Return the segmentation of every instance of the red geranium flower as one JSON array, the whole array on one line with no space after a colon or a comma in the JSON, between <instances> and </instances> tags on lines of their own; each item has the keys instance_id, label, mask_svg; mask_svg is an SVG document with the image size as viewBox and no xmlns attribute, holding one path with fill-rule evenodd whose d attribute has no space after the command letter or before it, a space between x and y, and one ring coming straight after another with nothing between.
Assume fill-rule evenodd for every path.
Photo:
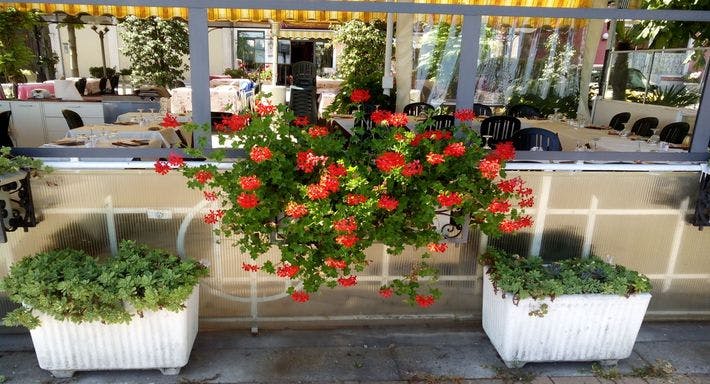
<instances>
[{"instance_id":1,"label":"red geranium flower","mask_svg":"<svg viewBox=\"0 0 710 384\"><path fill-rule=\"evenodd\" d=\"M168 163L172 166L178 167L186 165L185 164L183 157L178 154L171 152L169 155L168 159Z\"/></svg>"},{"instance_id":2,"label":"red geranium flower","mask_svg":"<svg viewBox=\"0 0 710 384\"><path fill-rule=\"evenodd\" d=\"M368 90L364 89L356 89L352 91L350 98L353 103L363 103L368 101L371 97L371 96Z\"/></svg>"},{"instance_id":3,"label":"red geranium flower","mask_svg":"<svg viewBox=\"0 0 710 384\"><path fill-rule=\"evenodd\" d=\"M239 182L242 188L246 191L250 191L258 189L261 185L261 182L259 178L255 175L250 175L252 176L244 176L239 178Z\"/></svg>"},{"instance_id":4,"label":"red geranium flower","mask_svg":"<svg viewBox=\"0 0 710 384\"><path fill-rule=\"evenodd\" d=\"M428 163L435 165L443 163L445 160L444 156L441 154L431 152L425 156Z\"/></svg>"},{"instance_id":5,"label":"red geranium flower","mask_svg":"<svg viewBox=\"0 0 710 384\"><path fill-rule=\"evenodd\" d=\"M349 233L353 232L357 230L357 223L354 217L350 215L350 217L339 220L333 223L333 227L336 231Z\"/></svg>"},{"instance_id":6,"label":"red geranium flower","mask_svg":"<svg viewBox=\"0 0 710 384\"><path fill-rule=\"evenodd\" d=\"M446 251L448 247L447 243L430 243L426 246L430 252L442 253L446 252Z\"/></svg>"},{"instance_id":7,"label":"red geranium flower","mask_svg":"<svg viewBox=\"0 0 710 384\"><path fill-rule=\"evenodd\" d=\"M238 205L245 209L249 209L253 208L257 206L259 202L258 198L255 194L242 192L237 198L237 201Z\"/></svg>"},{"instance_id":8,"label":"red geranium flower","mask_svg":"<svg viewBox=\"0 0 710 384\"><path fill-rule=\"evenodd\" d=\"M423 172L423 167L420 162L419 160L415 160L415 161L405 164L401 172L402 175L408 177L416 176L417 175L421 175Z\"/></svg>"},{"instance_id":9,"label":"red geranium flower","mask_svg":"<svg viewBox=\"0 0 710 384\"><path fill-rule=\"evenodd\" d=\"M404 165L405 163L405 158L402 154L395 152L386 152L381 155L375 160L376 165L381 171L386 172L390 172L395 169Z\"/></svg>"},{"instance_id":10,"label":"red geranium flower","mask_svg":"<svg viewBox=\"0 0 710 384\"><path fill-rule=\"evenodd\" d=\"M257 114L262 117L267 116L273 115L274 113L277 109L277 107L270 104L270 102L264 103L260 100L258 100L255 105L256 105Z\"/></svg>"},{"instance_id":11,"label":"red geranium flower","mask_svg":"<svg viewBox=\"0 0 710 384\"><path fill-rule=\"evenodd\" d=\"M268 147L264 147L254 146L250 152L250 159L257 163L260 163L272 159L272 153Z\"/></svg>"},{"instance_id":12,"label":"red geranium flower","mask_svg":"<svg viewBox=\"0 0 710 384\"><path fill-rule=\"evenodd\" d=\"M373 111L370 118L374 124L379 125L383 123L388 121L392 114L390 111L384 110L375 110L377 111Z\"/></svg>"},{"instance_id":13,"label":"red geranium flower","mask_svg":"<svg viewBox=\"0 0 710 384\"><path fill-rule=\"evenodd\" d=\"M297 156L296 161L297 168L302 170L307 173L312 173L315 167L320 164L325 164L329 157L323 156L318 156L310 149L306 151L297 152Z\"/></svg>"},{"instance_id":14,"label":"red geranium flower","mask_svg":"<svg viewBox=\"0 0 710 384\"><path fill-rule=\"evenodd\" d=\"M446 146L443 151L444 155L452 157L460 157L464 155L466 151L466 148L463 143L459 142L455 142L457 143L452 143Z\"/></svg>"},{"instance_id":15,"label":"red geranium flower","mask_svg":"<svg viewBox=\"0 0 710 384\"><path fill-rule=\"evenodd\" d=\"M506 213L510 210L511 206L511 204L507 201L498 199L494 199L489 205L486 209L491 213Z\"/></svg>"},{"instance_id":16,"label":"red geranium flower","mask_svg":"<svg viewBox=\"0 0 710 384\"><path fill-rule=\"evenodd\" d=\"M282 277L287 277L291 278L298 274L300 267L296 265L285 265L278 267L276 272L277 276Z\"/></svg>"},{"instance_id":17,"label":"red geranium flower","mask_svg":"<svg viewBox=\"0 0 710 384\"><path fill-rule=\"evenodd\" d=\"M388 287L384 288L381 288L379 291L379 295L384 298L389 298L391 297L393 293L393 289Z\"/></svg>"},{"instance_id":18,"label":"red geranium flower","mask_svg":"<svg viewBox=\"0 0 710 384\"><path fill-rule=\"evenodd\" d=\"M154 165L155 171L155 172L159 174L164 175L170 172L171 168L169 164L167 162L161 161L156 161Z\"/></svg>"},{"instance_id":19,"label":"red geranium flower","mask_svg":"<svg viewBox=\"0 0 710 384\"><path fill-rule=\"evenodd\" d=\"M319 184L325 188L328 192L333 193L338 192L340 188L340 185L338 179L329 174L323 174L321 177Z\"/></svg>"},{"instance_id":20,"label":"red geranium flower","mask_svg":"<svg viewBox=\"0 0 710 384\"><path fill-rule=\"evenodd\" d=\"M244 271L251 272L256 272L260 269L258 265L254 264L248 264L243 262L242 264L242 268Z\"/></svg>"},{"instance_id":21,"label":"red geranium flower","mask_svg":"<svg viewBox=\"0 0 710 384\"><path fill-rule=\"evenodd\" d=\"M344 234L336 237L336 242L346 248L349 248L355 245L359 239L355 234L347 233L349 234Z\"/></svg>"},{"instance_id":22,"label":"red geranium flower","mask_svg":"<svg viewBox=\"0 0 710 384\"><path fill-rule=\"evenodd\" d=\"M523 180L519 177L515 177L517 178L502 180L497 183L498 188L503 192L508 193L513 193L516 189L517 188L523 184Z\"/></svg>"},{"instance_id":23,"label":"red geranium flower","mask_svg":"<svg viewBox=\"0 0 710 384\"><path fill-rule=\"evenodd\" d=\"M303 303L308 301L310 297L308 293L303 291L296 291L291 294L291 297L293 301Z\"/></svg>"},{"instance_id":24,"label":"red geranium flower","mask_svg":"<svg viewBox=\"0 0 710 384\"><path fill-rule=\"evenodd\" d=\"M496 160L489 160L485 159L480 161L478 168L484 178L491 180L495 179L498 175L500 170L500 163Z\"/></svg>"},{"instance_id":25,"label":"red geranium flower","mask_svg":"<svg viewBox=\"0 0 710 384\"><path fill-rule=\"evenodd\" d=\"M180 127L181 123L177 121L176 117L168 113L167 112L162 121L159 125L160 125L167 128L175 128Z\"/></svg>"},{"instance_id":26,"label":"red geranium flower","mask_svg":"<svg viewBox=\"0 0 710 384\"><path fill-rule=\"evenodd\" d=\"M336 163L332 163L327 167L327 171L329 175L335 177L339 177L346 176L347 174L347 169L343 166L340 164Z\"/></svg>"},{"instance_id":27,"label":"red geranium flower","mask_svg":"<svg viewBox=\"0 0 710 384\"><path fill-rule=\"evenodd\" d=\"M502 142L497 144L495 148L485 159L504 161L511 160L515 158L515 149L512 142Z\"/></svg>"},{"instance_id":28,"label":"red geranium flower","mask_svg":"<svg viewBox=\"0 0 710 384\"><path fill-rule=\"evenodd\" d=\"M204 184L208 181L213 178L213 174L209 171L204 170L200 170L195 174L195 178L200 184Z\"/></svg>"},{"instance_id":29,"label":"red geranium flower","mask_svg":"<svg viewBox=\"0 0 710 384\"><path fill-rule=\"evenodd\" d=\"M214 210L210 210L208 214L205 215L203 221L207 224L215 224L223 217L225 213L223 210L219 210L215 211Z\"/></svg>"},{"instance_id":30,"label":"red geranium flower","mask_svg":"<svg viewBox=\"0 0 710 384\"><path fill-rule=\"evenodd\" d=\"M221 123L215 123L215 129L221 132L238 132L244 129L249 123L250 117L248 114L242 115L238 115L223 115L222 118Z\"/></svg>"},{"instance_id":31,"label":"red geranium flower","mask_svg":"<svg viewBox=\"0 0 710 384\"><path fill-rule=\"evenodd\" d=\"M402 113L394 113L389 117L388 122L390 126L397 127L403 127L407 126L408 122L409 122L408 117L406 114Z\"/></svg>"},{"instance_id":32,"label":"red geranium flower","mask_svg":"<svg viewBox=\"0 0 710 384\"><path fill-rule=\"evenodd\" d=\"M363 203L367 201L367 197L361 194L348 194L346 197L346 204L352 206L358 205Z\"/></svg>"},{"instance_id":33,"label":"red geranium flower","mask_svg":"<svg viewBox=\"0 0 710 384\"><path fill-rule=\"evenodd\" d=\"M329 132L327 127L321 126L314 126L310 128L309 127L308 134L313 138L315 138L324 136L328 135Z\"/></svg>"},{"instance_id":34,"label":"red geranium flower","mask_svg":"<svg viewBox=\"0 0 710 384\"><path fill-rule=\"evenodd\" d=\"M305 204L300 204L293 202L289 202L284 210L286 215L295 219L302 217L308 214L309 212Z\"/></svg>"},{"instance_id":35,"label":"red geranium flower","mask_svg":"<svg viewBox=\"0 0 710 384\"><path fill-rule=\"evenodd\" d=\"M293 125L303 127L309 125L309 118L306 116L297 116L293 121Z\"/></svg>"},{"instance_id":36,"label":"red geranium flower","mask_svg":"<svg viewBox=\"0 0 710 384\"><path fill-rule=\"evenodd\" d=\"M450 206L458 205L462 203L462 199L457 192L450 193L446 192L440 194L437 198L440 205L444 207L452 207Z\"/></svg>"},{"instance_id":37,"label":"red geranium flower","mask_svg":"<svg viewBox=\"0 0 710 384\"><path fill-rule=\"evenodd\" d=\"M347 267L347 265L346 261L342 260L336 260L332 258L328 257L325 261L326 266L337 269L343 269Z\"/></svg>"},{"instance_id":38,"label":"red geranium flower","mask_svg":"<svg viewBox=\"0 0 710 384\"><path fill-rule=\"evenodd\" d=\"M529 216L525 216L520 218L513 220L508 219L504 220L499 224L499 228L502 232L507 233L513 232L522 228L532 226L532 220Z\"/></svg>"},{"instance_id":39,"label":"red geranium flower","mask_svg":"<svg viewBox=\"0 0 710 384\"><path fill-rule=\"evenodd\" d=\"M338 284L344 287L353 286L357 284L357 277L353 275L350 276L346 278L344 277L338 278Z\"/></svg>"},{"instance_id":40,"label":"red geranium flower","mask_svg":"<svg viewBox=\"0 0 710 384\"><path fill-rule=\"evenodd\" d=\"M533 207L534 205L534 198L530 197L532 198L524 199L520 200L519 204L518 204L520 208Z\"/></svg>"},{"instance_id":41,"label":"red geranium flower","mask_svg":"<svg viewBox=\"0 0 710 384\"><path fill-rule=\"evenodd\" d=\"M388 211L392 211L396 209L397 209L398 205L399 202L395 199L389 196L385 195L384 195L379 198L378 205L378 207L384 209Z\"/></svg>"},{"instance_id":42,"label":"red geranium flower","mask_svg":"<svg viewBox=\"0 0 710 384\"><path fill-rule=\"evenodd\" d=\"M469 109L460 109L462 110L457 110L453 115L457 120L464 121L472 121L476 116L473 110Z\"/></svg>"},{"instance_id":43,"label":"red geranium flower","mask_svg":"<svg viewBox=\"0 0 710 384\"><path fill-rule=\"evenodd\" d=\"M424 308L431 306L435 301L433 295L416 295L415 298L416 303L421 307Z\"/></svg>"},{"instance_id":44,"label":"red geranium flower","mask_svg":"<svg viewBox=\"0 0 710 384\"><path fill-rule=\"evenodd\" d=\"M310 199L314 200L318 200L327 198L330 193L328 189L324 186L320 184L312 184L307 186L307 195Z\"/></svg>"},{"instance_id":45,"label":"red geranium flower","mask_svg":"<svg viewBox=\"0 0 710 384\"><path fill-rule=\"evenodd\" d=\"M218 196L217 197L217 193L212 191L204 191L203 193L205 200L210 201L216 201Z\"/></svg>"}]
</instances>

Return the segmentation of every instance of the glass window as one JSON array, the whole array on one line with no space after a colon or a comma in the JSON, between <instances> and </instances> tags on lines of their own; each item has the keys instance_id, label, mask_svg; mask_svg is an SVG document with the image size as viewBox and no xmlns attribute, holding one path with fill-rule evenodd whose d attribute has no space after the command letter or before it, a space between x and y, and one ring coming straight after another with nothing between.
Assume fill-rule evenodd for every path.
<instances>
[{"instance_id":1,"label":"glass window","mask_svg":"<svg viewBox=\"0 0 710 384\"><path fill-rule=\"evenodd\" d=\"M237 30L237 57L245 67L248 70L255 70L262 66L265 62L265 32L261 31L249 31Z\"/></svg>"}]
</instances>

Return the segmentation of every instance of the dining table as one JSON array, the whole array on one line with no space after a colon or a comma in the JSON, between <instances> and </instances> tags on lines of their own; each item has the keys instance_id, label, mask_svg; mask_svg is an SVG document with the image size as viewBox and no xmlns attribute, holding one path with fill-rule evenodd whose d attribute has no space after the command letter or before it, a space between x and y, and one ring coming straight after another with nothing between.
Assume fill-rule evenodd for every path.
<instances>
[{"instance_id":1,"label":"dining table","mask_svg":"<svg viewBox=\"0 0 710 384\"><path fill-rule=\"evenodd\" d=\"M667 147L660 143L649 143L647 137L633 136L620 136L617 131L612 130L602 127L589 125L574 121L544 119L526 119L521 120L521 129L535 127L547 129L558 134L563 151L597 151L620 152L654 152L658 151L677 152L684 152L688 149ZM333 115L330 120L350 134L354 125L354 117L350 115ZM419 117L409 116L407 127L411 130L415 130L417 124L423 120ZM466 124L478 132L484 118L480 117Z\"/></svg>"},{"instance_id":2,"label":"dining table","mask_svg":"<svg viewBox=\"0 0 710 384\"><path fill-rule=\"evenodd\" d=\"M116 119L116 123L139 123L140 119L144 119L144 122L151 125L158 124L162 122L165 116L165 114L157 112L150 112L146 111L142 112L136 112L129 112L118 115ZM184 114L171 114L176 118L178 122L183 123L192 122L192 117L191 113L186 113Z\"/></svg>"},{"instance_id":3,"label":"dining table","mask_svg":"<svg viewBox=\"0 0 710 384\"><path fill-rule=\"evenodd\" d=\"M131 147L144 147L149 148L169 147L170 145L160 132L161 127L157 126L143 127L139 124L98 124L94 125L89 125L69 130L66 135L65 139L77 139L86 143L86 146ZM62 145L61 139L53 144Z\"/></svg>"}]
</instances>

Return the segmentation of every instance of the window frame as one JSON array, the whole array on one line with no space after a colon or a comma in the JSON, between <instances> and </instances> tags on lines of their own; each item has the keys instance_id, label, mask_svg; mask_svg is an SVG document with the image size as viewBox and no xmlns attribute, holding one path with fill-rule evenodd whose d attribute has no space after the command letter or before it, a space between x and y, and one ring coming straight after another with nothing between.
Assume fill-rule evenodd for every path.
<instances>
[{"instance_id":1,"label":"window frame","mask_svg":"<svg viewBox=\"0 0 710 384\"><path fill-rule=\"evenodd\" d=\"M315 11L382 12L412 14L458 14L463 16L462 40L479 42L482 16L509 16L559 18L655 20L695 21L710 23L710 11L666 10L647 10L604 8L568 8L417 3L356 1L352 0L332 0L313 2L305 2L297 0L205 0L198 6L191 0L141 0L142 6L161 7L179 7L188 9L188 27L190 35L190 55L193 110L193 120L198 123L210 122L209 87L209 59L207 10L211 8L280 9ZM707 148L710 137L710 85L706 70L705 79L697 114L695 132L689 152L680 153L618 152L519 152L517 161L572 161L643 162L647 161L670 162L704 162L710 158ZM65 158L165 157L176 149L57 148L38 148L16 147L14 153L46 158L58 157ZM469 108L473 103L475 64L478 57L478 44L464 44L461 49L460 68L473 68L473 75L459 80L457 91L457 108ZM135 0L110 0L111 5L124 6L135 6ZM81 4L82 0L49 1L49 3L64 4ZM240 150L228 150L228 157L239 157L245 154Z\"/></svg>"}]
</instances>

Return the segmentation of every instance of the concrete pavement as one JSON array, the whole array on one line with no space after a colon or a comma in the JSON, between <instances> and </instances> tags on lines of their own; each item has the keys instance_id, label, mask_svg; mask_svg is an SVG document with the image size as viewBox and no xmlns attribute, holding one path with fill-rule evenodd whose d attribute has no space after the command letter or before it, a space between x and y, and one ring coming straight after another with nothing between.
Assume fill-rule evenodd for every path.
<instances>
[{"instance_id":1,"label":"concrete pavement","mask_svg":"<svg viewBox=\"0 0 710 384\"><path fill-rule=\"evenodd\" d=\"M77 372L72 379L55 379L47 372L38 367L29 334L0 334L0 383L24 383L157 383L201 384L217 383L494 383L572 384L595 383L653 384L662 383L695 384L710 383L710 322L651 322L642 326L632 355L613 369L601 369L590 362L578 363L530 363L520 370L507 370L478 324L423 324L295 330L262 330L258 336L253 336L246 330L199 332L188 364L178 376L164 376L157 370L105 371ZM669 377L656 377L665 370L672 371Z\"/></svg>"}]
</instances>

